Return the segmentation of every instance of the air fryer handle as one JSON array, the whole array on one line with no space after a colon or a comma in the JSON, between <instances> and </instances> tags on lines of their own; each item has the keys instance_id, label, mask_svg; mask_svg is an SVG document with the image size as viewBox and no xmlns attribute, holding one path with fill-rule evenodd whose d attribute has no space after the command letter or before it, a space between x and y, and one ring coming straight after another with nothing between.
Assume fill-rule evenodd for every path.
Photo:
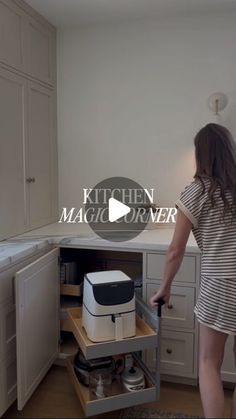
<instances>
[{"instance_id":1,"label":"air fryer handle","mask_svg":"<svg viewBox=\"0 0 236 419\"><path fill-rule=\"evenodd\" d=\"M124 338L123 323L123 318L121 314L117 314L113 317L115 317L115 339L118 340L122 339Z\"/></svg>"},{"instance_id":2,"label":"air fryer handle","mask_svg":"<svg viewBox=\"0 0 236 419\"><path fill-rule=\"evenodd\" d=\"M160 319L162 312L162 305L166 304L165 303L164 299L163 298L159 298L157 301L157 314Z\"/></svg>"}]
</instances>

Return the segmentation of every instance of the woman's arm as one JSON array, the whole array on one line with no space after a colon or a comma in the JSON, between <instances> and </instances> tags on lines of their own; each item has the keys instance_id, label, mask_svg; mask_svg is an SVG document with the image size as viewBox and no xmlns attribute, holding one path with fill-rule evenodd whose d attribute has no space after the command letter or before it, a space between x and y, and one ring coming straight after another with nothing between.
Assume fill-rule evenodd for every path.
<instances>
[{"instance_id":1,"label":"woman's arm","mask_svg":"<svg viewBox=\"0 0 236 419\"><path fill-rule=\"evenodd\" d=\"M164 271L164 276L160 287L158 291L151 297L149 301L152 306L157 305L156 301L160 298L164 299L167 304L169 302L171 285L174 278L181 264L184 255L185 249L189 236L192 226L191 222L189 220L182 211L178 210L175 229L171 244L168 249L166 256Z\"/></svg>"}]
</instances>

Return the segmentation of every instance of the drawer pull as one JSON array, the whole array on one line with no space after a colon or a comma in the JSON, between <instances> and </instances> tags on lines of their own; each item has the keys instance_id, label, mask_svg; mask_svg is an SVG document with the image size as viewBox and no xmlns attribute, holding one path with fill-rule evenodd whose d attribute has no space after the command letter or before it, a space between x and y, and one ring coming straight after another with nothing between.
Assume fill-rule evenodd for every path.
<instances>
[{"instance_id":1,"label":"drawer pull","mask_svg":"<svg viewBox=\"0 0 236 419\"><path fill-rule=\"evenodd\" d=\"M168 304L168 309L173 309L173 305L172 304Z\"/></svg>"},{"instance_id":2,"label":"drawer pull","mask_svg":"<svg viewBox=\"0 0 236 419\"><path fill-rule=\"evenodd\" d=\"M167 348L166 352L168 353L166 354L172 354L172 349L168 348Z\"/></svg>"}]
</instances>

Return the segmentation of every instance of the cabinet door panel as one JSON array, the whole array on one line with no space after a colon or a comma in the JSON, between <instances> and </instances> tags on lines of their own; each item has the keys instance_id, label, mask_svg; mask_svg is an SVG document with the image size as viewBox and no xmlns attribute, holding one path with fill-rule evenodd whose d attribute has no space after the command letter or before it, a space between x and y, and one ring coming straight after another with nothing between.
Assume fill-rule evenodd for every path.
<instances>
[{"instance_id":1,"label":"cabinet door panel","mask_svg":"<svg viewBox=\"0 0 236 419\"><path fill-rule=\"evenodd\" d=\"M158 279L156 280L161 280L164 272L165 254L151 253L147 253L147 278L153 280ZM185 282L196 282L196 257L194 256L185 255L182 262L180 268L175 276L174 281Z\"/></svg>"},{"instance_id":2,"label":"cabinet door panel","mask_svg":"<svg viewBox=\"0 0 236 419\"><path fill-rule=\"evenodd\" d=\"M15 308L14 303L10 302L0 306L0 340L1 338L0 345L0 359L7 355L7 353L11 352L15 352L16 348L16 325L15 312Z\"/></svg>"},{"instance_id":3,"label":"cabinet door panel","mask_svg":"<svg viewBox=\"0 0 236 419\"><path fill-rule=\"evenodd\" d=\"M170 304L168 307L164 307L162 312L163 324L164 327L171 327L194 328L194 315L195 293L195 289L188 287L172 286L171 293ZM159 285L158 281L156 284L150 283L147 284L147 301L155 293Z\"/></svg>"},{"instance_id":4,"label":"cabinet door panel","mask_svg":"<svg viewBox=\"0 0 236 419\"><path fill-rule=\"evenodd\" d=\"M233 353L234 339L234 335L233 337L232 335L228 337L225 348L224 360L221 371L222 379L228 382L235 382L236 378L236 370L234 357Z\"/></svg>"},{"instance_id":5,"label":"cabinet door panel","mask_svg":"<svg viewBox=\"0 0 236 419\"><path fill-rule=\"evenodd\" d=\"M59 324L59 291L58 268L58 249L55 249L20 271L16 273L15 279L16 283L16 327L17 349L17 387L18 409L22 409L51 366L58 354Z\"/></svg>"},{"instance_id":6,"label":"cabinet door panel","mask_svg":"<svg viewBox=\"0 0 236 419\"><path fill-rule=\"evenodd\" d=\"M29 83L29 116L28 155L29 177L36 180L29 184L30 206L29 204L30 218L30 228L36 228L54 221L54 204L55 200L54 195L56 190L54 165L57 158L55 148L55 143L53 117L53 95L52 91L34 83Z\"/></svg>"},{"instance_id":7,"label":"cabinet door panel","mask_svg":"<svg viewBox=\"0 0 236 419\"><path fill-rule=\"evenodd\" d=\"M25 141L25 114L26 102L25 98L26 88L26 83L24 79L0 68L0 195L1 199L0 212L0 240L24 232L28 225L27 221L26 206L27 194L25 180L25 161L24 157Z\"/></svg>"},{"instance_id":8,"label":"cabinet door panel","mask_svg":"<svg viewBox=\"0 0 236 419\"><path fill-rule=\"evenodd\" d=\"M28 70L31 75L36 78L50 84L54 83L53 60L53 48L55 47L54 43L53 32L46 27L42 25L34 19L28 16L28 31L27 35L28 43Z\"/></svg>"},{"instance_id":9,"label":"cabinet door panel","mask_svg":"<svg viewBox=\"0 0 236 419\"><path fill-rule=\"evenodd\" d=\"M164 330L163 328L161 338L161 358L160 360L161 374L195 378L194 369L194 335L190 333L171 331ZM155 371L156 359L156 353L152 350L148 350L146 353L146 361L148 366L150 370Z\"/></svg>"},{"instance_id":10,"label":"cabinet door panel","mask_svg":"<svg viewBox=\"0 0 236 419\"><path fill-rule=\"evenodd\" d=\"M17 386L16 369L16 356L15 351L9 352L6 358L0 362L0 389L1 387L0 396L0 418L2 415L16 399Z\"/></svg>"},{"instance_id":11,"label":"cabinet door panel","mask_svg":"<svg viewBox=\"0 0 236 419\"><path fill-rule=\"evenodd\" d=\"M19 69L24 69L25 64L23 47L24 43L24 24L23 15L21 11L12 1L6 0L0 0L0 61L11 66L13 66Z\"/></svg>"}]
</instances>

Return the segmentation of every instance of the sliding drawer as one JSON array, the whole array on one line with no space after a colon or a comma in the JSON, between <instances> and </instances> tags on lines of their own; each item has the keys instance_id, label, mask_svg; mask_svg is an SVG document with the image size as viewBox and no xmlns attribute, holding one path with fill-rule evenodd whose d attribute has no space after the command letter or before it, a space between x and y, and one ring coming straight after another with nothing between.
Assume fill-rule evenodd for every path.
<instances>
[{"instance_id":1,"label":"sliding drawer","mask_svg":"<svg viewBox=\"0 0 236 419\"><path fill-rule=\"evenodd\" d=\"M194 335L191 333L181 332L177 332L166 330L162 330L161 347L161 355L160 364L161 374L164 374L172 376L190 377L194 377ZM155 374L156 362L156 354L154 350L149 350L145 352L145 356L146 364L151 371Z\"/></svg>"},{"instance_id":2,"label":"sliding drawer","mask_svg":"<svg viewBox=\"0 0 236 419\"><path fill-rule=\"evenodd\" d=\"M157 335L149 325L142 319L136 314L136 336L129 338L122 339L95 343L88 339L87 335L82 325L82 311L81 307L77 308L73 308L67 310L70 321L70 327L86 359L90 359L99 357L103 357L116 354L122 353L139 351L144 349L151 348L155 348L157 345Z\"/></svg>"},{"instance_id":3,"label":"sliding drawer","mask_svg":"<svg viewBox=\"0 0 236 419\"><path fill-rule=\"evenodd\" d=\"M165 254L153 253L148 253L146 261L146 275L147 279L155 280L160 280L163 278L164 270L165 258ZM183 259L182 263L179 270L175 276L174 281L187 282L195 283L196 279L196 256L190 256L186 255Z\"/></svg>"},{"instance_id":4,"label":"sliding drawer","mask_svg":"<svg viewBox=\"0 0 236 419\"><path fill-rule=\"evenodd\" d=\"M166 307L164 306L162 311L163 327L185 328L192 329L194 328L194 316L195 294L195 288L186 287L178 286L172 286L171 291L170 304ZM147 283L146 287L147 297L147 301L155 293L160 285L160 281L155 283Z\"/></svg>"},{"instance_id":5,"label":"sliding drawer","mask_svg":"<svg viewBox=\"0 0 236 419\"><path fill-rule=\"evenodd\" d=\"M60 287L60 293L61 295L70 296L81 296L82 294L83 285L82 284L78 285L66 284L61 284Z\"/></svg>"},{"instance_id":6,"label":"sliding drawer","mask_svg":"<svg viewBox=\"0 0 236 419\"><path fill-rule=\"evenodd\" d=\"M148 403L156 400L157 396L157 390L155 385L145 376L146 387L145 389L132 392L128 392L122 389L120 385L116 382L112 382L111 391L112 395L101 399L93 398L90 393L89 388L85 386L79 382L75 373L73 365L74 361L74 357L72 356L67 359L67 366L69 374L76 392L83 408L85 416L91 416L101 414L106 412L113 411L125 408L132 406L139 405L143 403Z\"/></svg>"},{"instance_id":7,"label":"sliding drawer","mask_svg":"<svg viewBox=\"0 0 236 419\"><path fill-rule=\"evenodd\" d=\"M73 331L71 329L71 323L69 319L70 318L62 318L64 319L60 319L60 330L65 332L69 332Z\"/></svg>"}]
</instances>

